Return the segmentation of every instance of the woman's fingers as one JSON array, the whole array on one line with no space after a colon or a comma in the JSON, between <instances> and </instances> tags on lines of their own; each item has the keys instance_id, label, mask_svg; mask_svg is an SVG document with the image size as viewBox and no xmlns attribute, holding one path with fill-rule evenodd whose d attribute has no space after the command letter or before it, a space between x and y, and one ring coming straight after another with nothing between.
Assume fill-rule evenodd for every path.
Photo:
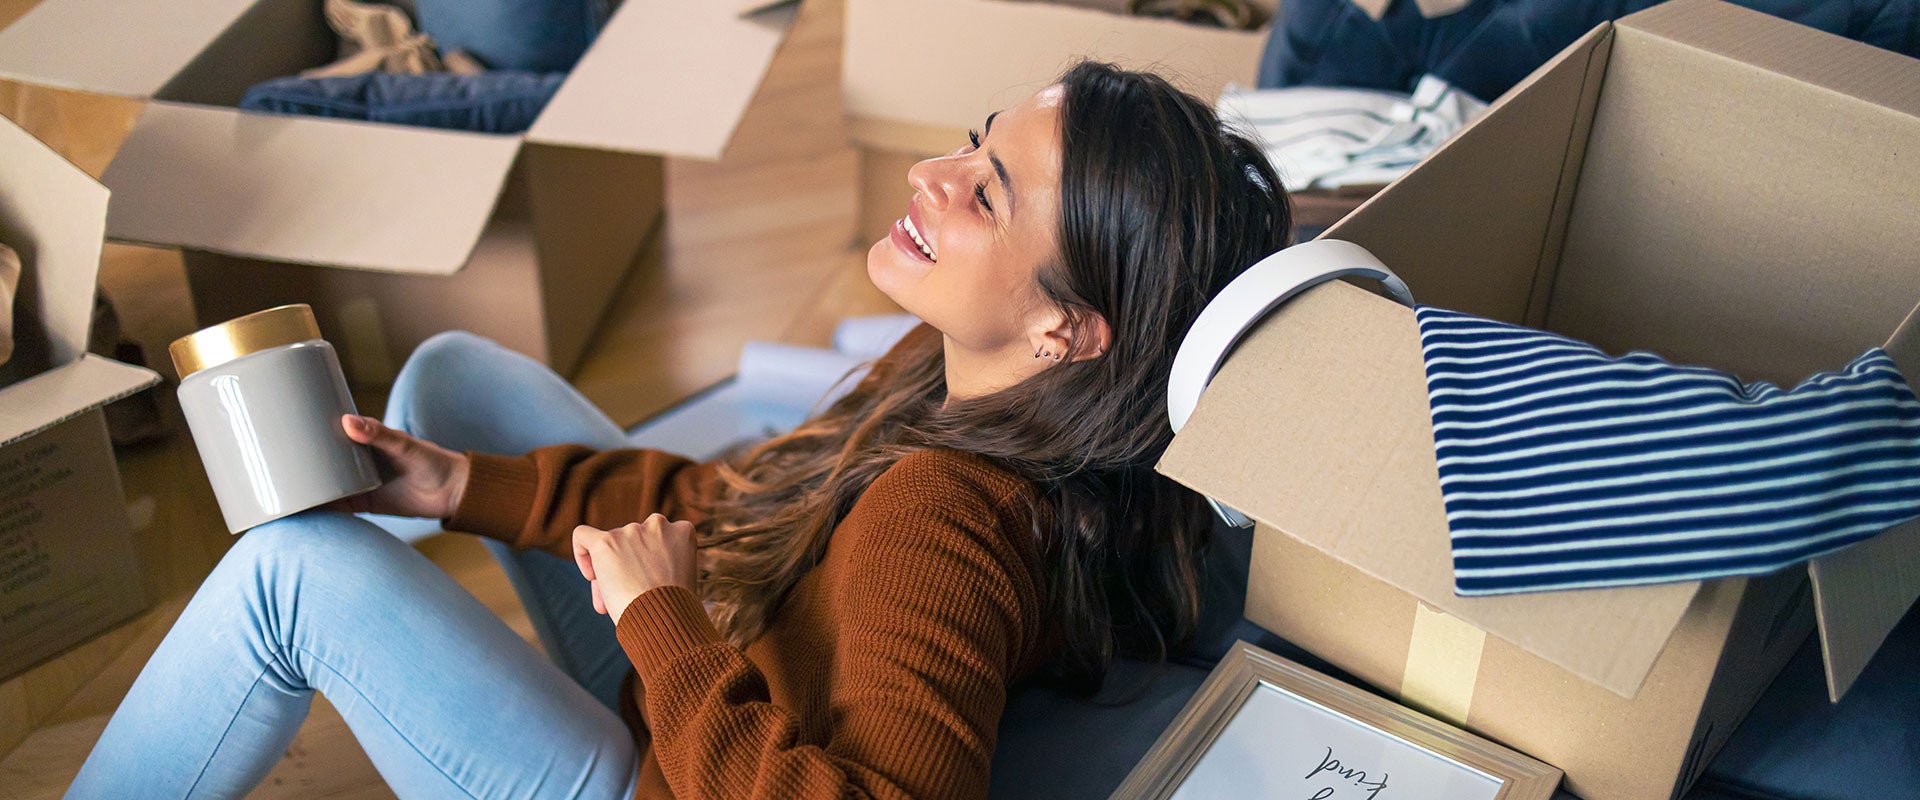
<instances>
[{"instance_id":1,"label":"woman's fingers","mask_svg":"<svg viewBox=\"0 0 1920 800\"><path fill-rule=\"evenodd\" d=\"M573 532L573 551L577 567L589 581L596 611L617 618L634 599L652 589L663 585L679 585L694 590L698 577L693 524L683 521L675 522L658 513L646 519L610 530L603 530L587 525L577 525Z\"/></svg>"},{"instance_id":2,"label":"woman's fingers","mask_svg":"<svg viewBox=\"0 0 1920 800\"><path fill-rule=\"evenodd\" d=\"M592 605L597 614L607 615L608 611L601 584L597 577L592 558L593 551L603 546L608 537L608 532L586 525L578 525L573 531L573 551L576 564L582 574L589 582Z\"/></svg>"},{"instance_id":3,"label":"woman's fingers","mask_svg":"<svg viewBox=\"0 0 1920 800\"><path fill-rule=\"evenodd\" d=\"M588 525L577 525L573 532L573 552L577 567L588 581L597 580L591 557L591 548L595 547L608 536L606 532Z\"/></svg>"},{"instance_id":4,"label":"woman's fingers","mask_svg":"<svg viewBox=\"0 0 1920 800\"><path fill-rule=\"evenodd\" d=\"M416 441L410 435L390 427L371 417L349 414L342 417L342 425L351 440L357 443L370 446L392 459L397 459L405 455Z\"/></svg>"}]
</instances>

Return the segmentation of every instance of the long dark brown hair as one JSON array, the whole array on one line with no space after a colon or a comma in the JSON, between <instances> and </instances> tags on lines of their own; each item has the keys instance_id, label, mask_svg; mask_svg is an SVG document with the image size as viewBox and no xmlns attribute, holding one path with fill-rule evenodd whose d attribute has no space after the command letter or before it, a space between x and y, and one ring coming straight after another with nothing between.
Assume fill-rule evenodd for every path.
<instances>
[{"instance_id":1,"label":"long dark brown hair","mask_svg":"<svg viewBox=\"0 0 1920 800\"><path fill-rule=\"evenodd\" d=\"M1079 691L1095 690L1115 654L1162 659L1197 627L1202 577L1199 568L1212 526L1204 499L1154 472L1153 466L1172 438L1166 414L1166 384L1174 351L1202 307L1239 271L1287 244L1291 215L1281 182L1254 141L1222 125L1209 106L1154 75L1086 61L1063 74L1060 254L1038 274L1041 288L1074 325L1096 314L1110 325L1111 343L1105 354L1076 361L1079 351L1015 386L981 397L947 400L941 335L923 324L878 361L853 390L794 431L743 454L722 472L726 486L698 537L705 561L702 587L728 640L743 646L760 635L794 584L824 556L831 532L869 485L905 454L932 447L977 453L1030 481L1035 539L1044 558L1048 613L1062 647L1053 675Z\"/></svg>"}]
</instances>

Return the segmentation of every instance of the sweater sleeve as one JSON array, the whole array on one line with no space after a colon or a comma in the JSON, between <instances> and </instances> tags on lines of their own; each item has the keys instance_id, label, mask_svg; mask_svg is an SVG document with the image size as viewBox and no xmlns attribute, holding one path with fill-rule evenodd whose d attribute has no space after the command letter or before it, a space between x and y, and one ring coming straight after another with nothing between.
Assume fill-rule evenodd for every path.
<instances>
[{"instance_id":1,"label":"sweater sleeve","mask_svg":"<svg viewBox=\"0 0 1920 800\"><path fill-rule=\"evenodd\" d=\"M698 522L704 515L704 501L719 489L715 463L699 463L662 451L643 449L596 450L576 444L539 448L519 457L470 453L469 483L454 514L443 522L447 529L479 534L500 540L517 549L540 549L571 560L572 530L579 524L610 528L641 521L654 512L673 519Z\"/></svg>"},{"instance_id":2,"label":"sweater sleeve","mask_svg":"<svg viewBox=\"0 0 1920 800\"><path fill-rule=\"evenodd\" d=\"M742 651L722 641L692 593L681 587L659 587L633 601L616 630L644 685L654 751L677 798L980 798L986 795L991 757L1008 684L1028 643L1025 631L1037 621L1039 597L1031 564L1015 543L1027 527L990 497L966 497L915 454L876 480L835 534L853 540L833 593L836 658L829 691L827 740L822 744L802 743L797 715L770 701L766 679Z\"/></svg>"}]
</instances>

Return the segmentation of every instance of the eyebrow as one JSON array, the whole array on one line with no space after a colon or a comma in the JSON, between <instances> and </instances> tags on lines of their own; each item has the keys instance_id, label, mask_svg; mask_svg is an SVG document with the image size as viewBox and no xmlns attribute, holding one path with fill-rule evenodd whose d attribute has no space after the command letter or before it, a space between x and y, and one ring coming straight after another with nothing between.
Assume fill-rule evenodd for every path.
<instances>
[{"instance_id":1,"label":"eyebrow","mask_svg":"<svg viewBox=\"0 0 1920 800\"><path fill-rule=\"evenodd\" d=\"M1000 181L1003 191L1008 196L1008 213L1010 217L1017 211L1017 199L1014 193L1008 171L997 155L989 154L989 159ZM992 123L1000 112L996 111L988 116L984 124L985 132L990 137Z\"/></svg>"}]
</instances>

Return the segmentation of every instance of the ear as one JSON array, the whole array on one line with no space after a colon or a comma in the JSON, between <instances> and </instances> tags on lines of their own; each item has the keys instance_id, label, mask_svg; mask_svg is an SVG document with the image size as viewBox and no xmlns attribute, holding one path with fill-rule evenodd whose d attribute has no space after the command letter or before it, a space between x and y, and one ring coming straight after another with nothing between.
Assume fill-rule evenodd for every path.
<instances>
[{"instance_id":1,"label":"ear","mask_svg":"<svg viewBox=\"0 0 1920 800\"><path fill-rule=\"evenodd\" d=\"M1111 328L1103 316L1090 310L1081 309L1076 312L1060 311L1050 315L1047 323L1043 323L1033 337L1037 357L1064 360L1069 353L1072 361L1084 361L1104 355L1111 346Z\"/></svg>"}]
</instances>

